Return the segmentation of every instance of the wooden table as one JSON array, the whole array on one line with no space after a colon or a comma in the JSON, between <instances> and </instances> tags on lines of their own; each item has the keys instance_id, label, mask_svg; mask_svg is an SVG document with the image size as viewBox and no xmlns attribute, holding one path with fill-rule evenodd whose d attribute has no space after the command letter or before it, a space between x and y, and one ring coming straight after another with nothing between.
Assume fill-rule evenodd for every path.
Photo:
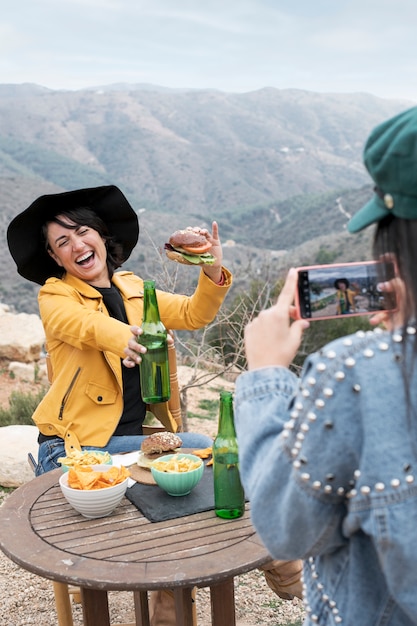
<instances>
[{"instance_id":1,"label":"wooden table","mask_svg":"<svg viewBox=\"0 0 417 626\"><path fill-rule=\"evenodd\" d=\"M177 626L192 626L192 608L191 589L195 587L210 587L212 622L213 626L235 626L234 576L250 571L267 562L271 558L253 529L248 512L236 520L222 520L210 511L163 522L151 523L126 497L110 516L94 520L85 519L71 508L62 495L58 482L61 470L55 470L32 480L12 493L0 509L0 547L9 558L25 569L45 578L82 587L84 626L110 626L107 590L134 591L136 626L149 626L147 591L167 588L174 589Z\"/></svg>"}]
</instances>

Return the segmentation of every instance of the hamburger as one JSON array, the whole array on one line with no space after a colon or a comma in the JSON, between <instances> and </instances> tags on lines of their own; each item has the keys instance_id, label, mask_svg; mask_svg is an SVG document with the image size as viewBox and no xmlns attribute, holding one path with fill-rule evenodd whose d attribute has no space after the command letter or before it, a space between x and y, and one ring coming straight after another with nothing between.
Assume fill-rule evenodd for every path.
<instances>
[{"instance_id":1,"label":"hamburger","mask_svg":"<svg viewBox=\"0 0 417 626\"><path fill-rule=\"evenodd\" d=\"M198 233L191 229L176 230L170 237L168 243L165 243L165 250L168 258L179 263L189 265L212 265L216 259L210 252L212 245L208 240L205 235Z\"/></svg>"},{"instance_id":2,"label":"hamburger","mask_svg":"<svg viewBox=\"0 0 417 626\"><path fill-rule=\"evenodd\" d=\"M148 436L142 442L137 464L142 467L150 467L151 463L162 455L176 453L182 444L181 438L174 433L162 431L164 432L158 432Z\"/></svg>"}]
</instances>

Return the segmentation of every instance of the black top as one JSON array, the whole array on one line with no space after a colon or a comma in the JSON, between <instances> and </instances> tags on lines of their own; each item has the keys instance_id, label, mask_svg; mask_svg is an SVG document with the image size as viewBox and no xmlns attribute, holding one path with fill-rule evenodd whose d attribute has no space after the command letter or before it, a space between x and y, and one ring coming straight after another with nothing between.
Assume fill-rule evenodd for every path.
<instances>
[{"instance_id":1,"label":"black top","mask_svg":"<svg viewBox=\"0 0 417 626\"><path fill-rule=\"evenodd\" d=\"M124 405L123 411L118 425L113 435L117 436L130 435L138 435L142 434L142 424L145 418L146 412L146 406L142 399L140 386L139 367L127 368L122 364L123 395ZM116 286L112 284L111 288L102 288L94 287L102 294L104 303L110 316L125 323L129 323L126 314L123 300L119 291Z\"/></svg>"}]
</instances>

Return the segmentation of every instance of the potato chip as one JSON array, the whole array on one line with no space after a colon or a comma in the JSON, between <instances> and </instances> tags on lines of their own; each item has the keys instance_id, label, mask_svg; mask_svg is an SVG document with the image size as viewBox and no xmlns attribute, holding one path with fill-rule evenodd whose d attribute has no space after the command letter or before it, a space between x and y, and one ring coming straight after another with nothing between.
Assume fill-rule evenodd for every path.
<instances>
[{"instance_id":1,"label":"potato chip","mask_svg":"<svg viewBox=\"0 0 417 626\"><path fill-rule=\"evenodd\" d=\"M111 460L111 455L106 451L102 452L91 450L79 451L81 450L75 450L66 456L58 458L58 462L68 467L83 466L95 465L102 464L108 464Z\"/></svg>"},{"instance_id":2,"label":"potato chip","mask_svg":"<svg viewBox=\"0 0 417 626\"><path fill-rule=\"evenodd\" d=\"M120 467L112 466L108 471L101 471L95 470L90 467L84 467L70 468L68 474L68 486L74 489L87 490L92 490L110 487L124 481L130 474L129 470L124 466Z\"/></svg>"},{"instance_id":3,"label":"potato chip","mask_svg":"<svg viewBox=\"0 0 417 626\"><path fill-rule=\"evenodd\" d=\"M193 450L192 453L200 458L205 459L212 455L212 447L208 447L201 449Z\"/></svg>"}]
</instances>

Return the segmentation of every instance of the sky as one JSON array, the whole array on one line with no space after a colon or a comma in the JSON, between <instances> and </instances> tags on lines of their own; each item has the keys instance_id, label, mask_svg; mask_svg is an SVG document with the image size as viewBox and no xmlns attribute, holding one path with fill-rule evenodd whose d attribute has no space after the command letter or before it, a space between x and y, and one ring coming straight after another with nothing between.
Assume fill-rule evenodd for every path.
<instances>
[{"instance_id":1,"label":"sky","mask_svg":"<svg viewBox=\"0 0 417 626\"><path fill-rule=\"evenodd\" d=\"M116 83L146 83L174 88L212 88L228 92L247 92L269 87L280 89L292 88L325 93L367 92L383 98L404 99L417 102L417 0L14 0L10 3L3 0L0 15L0 84L29 82L53 89L73 90Z\"/></svg>"}]
</instances>

